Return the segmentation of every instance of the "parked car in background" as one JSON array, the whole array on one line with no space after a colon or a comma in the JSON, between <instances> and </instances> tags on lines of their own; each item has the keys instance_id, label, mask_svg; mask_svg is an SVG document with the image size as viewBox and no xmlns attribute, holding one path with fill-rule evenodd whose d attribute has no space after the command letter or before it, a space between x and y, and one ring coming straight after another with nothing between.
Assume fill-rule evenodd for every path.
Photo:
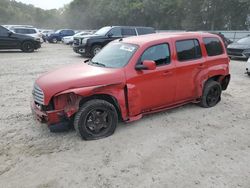
<instances>
[{"instance_id":1,"label":"parked car in background","mask_svg":"<svg viewBox=\"0 0 250 188\"><path fill-rule=\"evenodd\" d=\"M100 29L92 35L80 36L74 37L73 48L74 52L80 54L85 57L93 57L106 45L111 41L125 37L141 35L156 33L154 29L150 27L144 27L124 26L108 26Z\"/></svg>"},{"instance_id":2,"label":"parked car in background","mask_svg":"<svg viewBox=\"0 0 250 188\"><path fill-rule=\"evenodd\" d=\"M83 139L89 140L98 139L109 136L115 132L118 121L130 122L140 119L144 115L180 106L189 103L199 103L200 106L207 108L213 107L220 102L222 90L226 90L230 80L229 65L229 61L223 41L216 35L205 33L164 33L160 34L153 34L145 36L131 37L126 38L112 42L102 49L93 59L80 64L71 65L43 75L34 82L32 109L34 116L39 120L47 123L51 131L60 130L64 127L70 126L73 121L75 129Z\"/></svg>"},{"instance_id":3,"label":"parked car in background","mask_svg":"<svg viewBox=\"0 0 250 188\"><path fill-rule=\"evenodd\" d=\"M13 32L2 26L0 26L0 49L20 49L24 52L32 52L37 49L41 47L40 39L39 38L35 38L27 35L19 34Z\"/></svg>"},{"instance_id":4,"label":"parked car in background","mask_svg":"<svg viewBox=\"0 0 250 188\"><path fill-rule=\"evenodd\" d=\"M10 29L14 27L21 27L34 28L34 26L30 25L1 25L4 27L8 29Z\"/></svg>"},{"instance_id":5,"label":"parked car in background","mask_svg":"<svg viewBox=\"0 0 250 188\"><path fill-rule=\"evenodd\" d=\"M227 48L228 45L232 43L233 43L230 39L226 38L221 32L209 32L211 33L219 36L219 38L220 36L223 41L226 48Z\"/></svg>"},{"instance_id":6,"label":"parked car in background","mask_svg":"<svg viewBox=\"0 0 250 188\"><path fill-rule=\"evenodd\" d=\"M21 34L27 35L35 38L40 40L41 43L43 43L42 34L37 28L31 27L27 27L14 26L10 27L10 30L16 33Z\"/></svg>"},{"instance_id":7,"label":"parked car in background","mask_svg":"<svg viewBox=\"0 0 250 188\"><path fill-rule=\"evenodd\" d=\"M75 37L80 37L86 35L92 34L92 32L90 31L83 31L79 32L72 36L67 36L62 38L62 42L67 45L69 45L73 44L74 38Z\"/></svg>"},{"instance_id":8,"label":"parked car in background","mask_svg":"<svg viewBox=\"0 0 250 188\"><path fill-rule=\"evenodd\" d=\"M248 60L246 64L246 72L250 77L250 58L248 58Z\"/></svg>"},{"instance_id":9,"label":"parked car in background","mask_svg":"<svg viewBox=\"0 0 250 188\"><path fill-rule=\"evenodd\" d=\"M62 41L62 38L67 36L71 36L75 35L75 31L70 29L60 29L62 30L57 30L56 32L49 35L48 34L47 40L48 42L53 43L57 43L58 41Z\"/></svg>"},{"instance_id":10,"label":"parked car in background","mask_svg":"<svg viewBox=\"0 0 250 188\"><path fill-rule=\"evenodd\" d=\"M41 29L42 38L45 43L47 41L47 37L51 34L55 32L56 31L52 30Z\"/></svg>"},{"instance_id":11,"label":"parked car in background","mask_svg":"<svg viewBox=\"0 0 250 188\"><path fill-rule=\"evenodd\" d=\"M250 57L250 37L246 37L244 38L243 38L239 40L238 41L231 44L227 47L227 50L229 57L234 58L232 57L247 59Z\"/></svg>"}]
</instances>

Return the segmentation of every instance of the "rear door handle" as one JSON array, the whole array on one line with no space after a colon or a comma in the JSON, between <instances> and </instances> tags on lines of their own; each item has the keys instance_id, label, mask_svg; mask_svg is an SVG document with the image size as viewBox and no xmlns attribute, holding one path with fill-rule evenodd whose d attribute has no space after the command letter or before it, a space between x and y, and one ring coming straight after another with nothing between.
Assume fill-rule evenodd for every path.
<instances>
[{"instance_id":1,"label":"rear door handle","mask_svg":"<svg viewBox=\"0 0 250 188\"><path fill-rule=\"evenodd\" d=\"M197 68L199 69L203 69L205 67L204 64L199 64Z\"/></svg>"}]
</instances>

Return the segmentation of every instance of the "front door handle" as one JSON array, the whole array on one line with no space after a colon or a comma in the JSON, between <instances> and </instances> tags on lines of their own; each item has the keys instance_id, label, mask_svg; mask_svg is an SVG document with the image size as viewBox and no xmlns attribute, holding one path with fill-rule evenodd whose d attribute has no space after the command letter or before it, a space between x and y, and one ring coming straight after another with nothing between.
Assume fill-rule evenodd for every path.
<instances>
[{"instance_id":1,"label":"front door handle","mask_svg":"<svg viewBox=\"0 0 250 188\"><path fill-rule=\"evenodd\" d=\"M173 73L170 71L164 71L163 74L163 76L171 76Z\"/></svg>"}]
</instances>

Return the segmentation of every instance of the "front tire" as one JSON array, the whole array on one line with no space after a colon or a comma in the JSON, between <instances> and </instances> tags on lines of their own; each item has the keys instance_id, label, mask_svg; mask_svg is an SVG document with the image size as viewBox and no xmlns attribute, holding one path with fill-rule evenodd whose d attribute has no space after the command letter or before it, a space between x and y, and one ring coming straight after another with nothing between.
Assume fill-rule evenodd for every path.
<instances>
[{"instance_id":1,"label":"front tire","mask_svg":"<svg viewBox=\"0 0 250 188\"><path fill-rule=\"evenodd\" d=\"M77 133L85 140L95 140L107 137L113 134L115 130L118 123L118 116L117 112L115 108L112 104L108 102L103 100L95 99L96 100L91 100L83 104L75 116L74 123L74 127Z\"/></svg>"},{"instance_id":2,"label":"front tire","mask_svg":"<svg viewBox=\"0 0 250 188\"><path fill-rule=\"evenodd\" d=\"M92 57L93 57L99 53L101 51L102 47L103 46L97 45L96 45L92 47L91 53Z\"/></svg>"},{"instance_id":3,"label":"front tire","mask_svg":"<svg viewBox=\"0 0 250 188\"><path fill-rule=\"evenodd\" d=\"M35 48L33 43L29 41L27 41L23 43L21 49L24 53L25 52L29 53L34 52Z\"/></svg>"},{"instance_id":4,"label":"front tire","mask_svg":"<svg viewBox=\"0 0 250 188\"><path fill-rule=\"evenodd\" d=\"M52 41L54 43L58 43L58 42L57 38L53 38Z\"/></svg>"},{"instance_id":5,"label":"front tire","mask_svg":"<svg viewBox=\"0 0 250 188\"><path fill-rule=\"evenodd\" d=\"M203 108L208 108L213 107L220 102L221 98L222 88L220 83L212 80L206 83L203 90L203 94L200 102L200 106L205 107Z\"/></svg>"}]
</instances>

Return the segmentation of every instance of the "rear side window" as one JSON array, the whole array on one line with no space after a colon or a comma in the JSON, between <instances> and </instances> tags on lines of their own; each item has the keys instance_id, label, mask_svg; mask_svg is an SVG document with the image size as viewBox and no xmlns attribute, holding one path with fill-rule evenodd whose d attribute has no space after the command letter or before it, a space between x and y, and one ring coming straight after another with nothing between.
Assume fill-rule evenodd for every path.
<instances>
[{"instance_id":1,"label":"rear side window","mask_svg":"<svg viewBox=\"0 0 250 188\"><path fill-rule=\"evenodd\" d=\"M202 56L200 45L198 41L199 40L193 39L189 40L186 40L178 41L177 40L176 45L178 60L181 61L186 61L190 60L197 59L201 58Z\"/></svg>"},{"instance_id":2,"label":"rear side window","mask_svg":"<svg viewBox=\"0 0 250 188\"><path fill-rule=\"evenodd\" d=\"M136 32L134 28L122 28L122 35L125 36L135 36L136 34Z\"/></svg>"},{"instance_id":3,"label":"rear side window","mask_svg":"<svg viewBox=\"0 0 250 188\"><path fill-rule=\"evenodd\" d=\"M150 34L155 33L155 30L152 28L136 28L138 35Z\"/></svg>"},{"instance_id":4,"label":"rear side window","mask_svg":"<svg viewBox=\"0 0 250 188\"><path fill-rule=\"evenodd\" d=\"M150 60L155 61L156 65L158 66L165 65L170 63L170 54L169 45L167 44L161 44L159 45L153 46L149 48L142 54L141 59L140 58L141 63L145 60Z\"/></svg>"},{"instance_id":5,"label":"rear side window","mask_svg":"<svg viewBox=\"0 0 250 188\"><path fill-rule=\"evenodd\" d=\"M36 32L36 30L32 29L15 29L13 30L17 33L24 34L35 34Z\"/></svg>"},{"instance_id":6,"label":"rear side window","mask_svg":"<svg viewBox=\"0 0 250 188\"><path fill-rule=\"evenodd\" d=\"M203 39L206 49L208 56L215 56L223 54L223 48L221 43L219 39L214 37L209 37L207 38L203 38Z\"/></svg>"}]
</instances>

